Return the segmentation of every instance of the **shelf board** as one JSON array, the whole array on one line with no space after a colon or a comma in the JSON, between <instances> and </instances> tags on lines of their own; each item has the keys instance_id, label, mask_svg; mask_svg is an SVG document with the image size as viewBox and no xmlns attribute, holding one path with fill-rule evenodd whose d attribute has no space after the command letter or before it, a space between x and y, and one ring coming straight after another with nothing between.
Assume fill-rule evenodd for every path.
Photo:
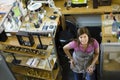
<instances>
[{"instance_id":1,"label":"shelf board","mask_svg":"<svg viewBox=\"0 0 120 80\"><path fill-rule=\"evenodd\" d=\"M47 58L49 59L49 63L48 63L47 59L44 59L37 58L39 61L37 65L36 64L36 68L35 66L31 66L27 64L27 62L28 60L33 58L34 57L23 56L17 55L15 56L17 60L21 60L21 63L17 65L21 66L33 68L40 69L48 71L52 71L54 67L55 63L57 59L58 58L53 57L52 59ZM8 63L12 63L13 59L12 55L8 55L7 57L6 55L6 60ZM45 62L45 64L44 65L39 64L41 63L39 62L44 60ZM49 64L50 62L50 65L47 64ZM39 66L41 65L41 67ZM35 56L35 58L36 58L36 57ZM43 66L43 67L42 68L42 66Z\"/></svg>"},{"instance_id":2,"label":"shelf board","mask_svg":"<svg viewBox=\"0 0 120 80\"><path fill-rule=\"evenodd\" d=\"M51 72L52 71L48 72L50 71L44 71L42 70L29 68L16 65L11 65L11 70L15 73L23 75L37 78L49 80L56 80L57 76L59 72L59 67Z\"/></svg>"},{"instance_id":3,"label":"shelf board","mask_svg":"<svg viewBox=\"0 0 120 80\"><path fill-rule=\"evenodd\" d=\"M27 46L24 46L20 45L18 41L16 36L12 36L8 37L8 39L4 42L0 42L0 44L9 45L19 47L27 48L32 49L36 49L36 48L39 43L38 38L36 37L34 37L35 44L31 47ZM45 37L41 36L41 40L44 46L45 45L49 45L51 43L52 39L51 37Z\"/></svg>"},{"instance_id":4,"label":"shelf board","mask_svg":"<svg viewBox=\"0 0 120 80\"><path fill-rule=\"evenodd\" d=\"M48 46L48 49L46 50L35 50L38 52L33 52L35 53L31 52L31 49L28 49L30 50L26 52L22 51L18 51L10 50L6 50L6 48L2 47L0 47L0 50L11 53L19 54L33 57L37 57L44 58L44 59L49 57L52 51L53 47L54 46Z\"/></svg>"},{"instance_id":5,"label":"shelf board","mask_svg":"<svg viewBox=\"0 0 120 80\"><path fill-rule=\"evenodd\" d=\"M7 52L19 54L33 57L48 58L50 55L54 47L52 43L51 45L52 38L48 37L41 37L42 42L46 44L43 45L48 45L47 49L46 50L42 49L36 49L37 44L36 44L38 40L36 40L34 45L32 47L24 46L19 45L19 44L16 37L15 36L13 37L8 37L8 40L5 42L0 42L0 50ZM35 37L34 37L35 39L37 38Z\"/></svg>"}]
</instances>

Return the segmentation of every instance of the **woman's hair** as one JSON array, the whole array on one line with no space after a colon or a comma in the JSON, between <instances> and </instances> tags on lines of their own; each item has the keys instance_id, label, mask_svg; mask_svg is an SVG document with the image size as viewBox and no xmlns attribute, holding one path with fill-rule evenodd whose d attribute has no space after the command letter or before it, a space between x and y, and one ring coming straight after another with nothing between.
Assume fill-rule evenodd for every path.
<instances>
[{"instance_id":1,"label":"woman's hair","mask_svg":"<svg viewBox=\"0 0 120 80\"><path fill-rule=\"evenodd\" d=\"M80 43L79 36L83 34L87 34L88 36L88 44L92 44L93 42L93 37L92 39L88 29L85 27L81 27L83 28L79 28L77 32L77 37L76 41L77 41L79 46Z\"/></svg>"}]
</instances>

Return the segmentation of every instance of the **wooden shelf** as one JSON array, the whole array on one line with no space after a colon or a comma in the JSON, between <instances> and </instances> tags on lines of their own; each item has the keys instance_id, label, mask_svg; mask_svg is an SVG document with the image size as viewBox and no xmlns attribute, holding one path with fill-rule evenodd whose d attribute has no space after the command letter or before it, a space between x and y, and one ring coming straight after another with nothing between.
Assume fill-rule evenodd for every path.
<instances>
[{"instance_id":1,"label":"wooden shelf","mask_svg":"<svg viewBox=\"0 0 120 80\"><path fill-rule=\"evenodd\" d=\"M27 62L30 58L34 58L32 57L24 56L19 55L15 55L15 56L17 60L21 60L21 63L17 65L21 66L33 68L39 69L43 70L52 71L56 62L57 58L58 57L50 57L55 55L51 55L47 60L47 58L45 59L37 58L39 61L37 65L35 66L31 66L27 64ZM6 60L8 63L12 63L13 59L12 55L8 55L7 57L6 55ZM45 63L44 65L40 64L40 61L43 61L44 59ZM43 66L45 66L41 68L40 65ZM35 58L37 57L33 57ZM51 58L51 59L50 60L50 58ZM49 61L49 62L48 63L48 61Z\"/></svg>"},{"instance_id":2,"label":"wooden shelf","mask_svg":"<svg viewBox=\"0 0 120 80\"><path fill-rule=\"evenodd\" d=\"M105 15L101 15L102 25L102 42L105 43L110 42L108 41L113 42L117 42L118 40L116 35L112 34L112 28L113 18L110 17L110 14L103 14ZM108 19L106 19L106 16L108 16Z\"/></svg>"},{"instance_id":3,"label":"wooden shelf","mask_svg":"<svg viewBox=\"0 0 120 80\"><path fill-rule=\"evenodd\" d=\"M9 45L19 47L27 48L32 49L36 49L36 48L39 43L38 38L36 37L34 37L35 44L31 47L25 46L20 45L18 41L16 36L12 36L8 37L8 39L4 42L0 42L0 44ZM51 37L45 37L41 36L41 40L44 46L45 45L49 45L51 43L52 39Z\"/></svg>"},{"instance_id":4,"label":"wooden shelf","mask_svg":"<svg viewBox=\"0 0 120 80\"><path fill-rule=\"evenodd\" d=\"M37 78L39 78L47 80L56 80L57 76L59 72L59 68L56 69L51 72L50 70L50 72L48 71L41 70L32 68L25 67L16 65L10 65L13 72L19 74L32 77Z\"/></svg>"},{"instance_id":5,"label":"wooden shelf","mask_svg":"<svg viewBox=\"0 0 120 80\"><path fill-rule=\"evenodd\" d=\"M50 55L54 47L52 44L50 44L52 40L52 38L48 37L42 37L41 39L43 44L44 42L44 45L48 45L47 49L46 50L42 49L36 49L37 43L39 44L37 39L36 41L36 37L34 37L35 39L35 43L32 47L24 46L19 45L19 44L16 37L15 36L13 37L8 37L7 41L5 42L0 42L1 43L0 47L1 45L0 50L7 52L19 54L24 55L36 57L44 58L48 58Z\"/></svg>"},{"instance_id":6,"label":"wooden shelf","mask_svg":"<svg viewBox=\"0 0 120 80\"><path fill-rule=\"evenodd\" d=\"M65 0L56 0L55 3L57 7L61 8L61 11L63 15L68 14L94 14L99 13L97 14L102 14L106 12L112 12L112 6L98 6L98 8L96 9L94 9L92 3L93 5L93 1L89 0L88 3L88 8L86 7L78 7L72 8L71 6L69 10L66 9L66 7L64 7Z\"/></svg>"},{"instance_id":7,"label":"wooden shelf","mask_svg":"<svg viewBox=\"0 0 120 80\"><path fill-rule=\"evenodd\" d=\"M52 52L53 46L48 46L48 50L31 50L31 49L27 49L27 48L21 48L21 49L24 49L23 51L16 51L16 50L7 50L6 48L4 48L4 46L0 48L0 50L5 51L5 52L9 52L9 53L16 53L16 54L27 55L27 56L31 56L32 57L48 58L50 56L51 52ZM26 50L25 49L26 49ZM34 51L34 52L33 52Z\"/></svg>"},{"instance_id":8,"label":"wooden shelf","mask_svg":"<svg viewBox=\"0 0 120 80\"><path fill-rule=\"evenodd\" d=\"M4 52L9 53L6 58L6 59L9 64L12 71L17 74L22 75L26 77L28 77L28 79L34 78L37 79L52 80L58 80L58 78L57 77L60 72L59 66L55 69L57 61L57 56L56 56L57 53L55 49L55 38L57 27L59 20L60 16L57 14L53 14L53 13L53 11L49 11L49 13L51 12L52 14L48 14L48 12L45 17L42 21L43 21L39 28L35 28L34 23L36 23L38 19L37 20L37 15L39 14L34 14L34 19L31 20L34 20L30 22L28 21L24 21L24 19L21 21L23 21L21 25L19 25L19 31L24 31L33 33L34 42L35 42L32 47L28 46L20 45L16 36L15 35L17 31L7 31L12 35L7 37L9 38L4 42L0 42L0 50ZM34 33L40 33L42 35L50 35L45 37L44 36L40 36L41 41L43 45L48 45L47 49L37 49L38 44L40 44L39 41L38 36L34 35ZM42 29L45 23L49 25L49 24L45 22L51 22L50 24L54 25L55 27L53 31L48 29L47 31L43 31ZM32 59L36 58L39 59L37 65L37 66L26 64L32 57ZM17 60L21 60L21 63L16 65L12 63L13 59L14 59L12 55L13 53ZM48 17L52 15L58 16L57 17L55 20L52 20ZM41 63L42 65L42 59L44 63L44 59L46 62L45 66L41 65L38 65ZM30 28L26 28L26 24L28 24L29 22ZM28 40L25 36L24 39L26 41ZM55 55L54 57L50 58L53 54ZM52 23L55 21L55 24ZM9 14L10 13L6 14L9 15ZM6 27L7 29L7 26ZM5 55L6 57L6 54Z\"/></svg>"}]
</instances>

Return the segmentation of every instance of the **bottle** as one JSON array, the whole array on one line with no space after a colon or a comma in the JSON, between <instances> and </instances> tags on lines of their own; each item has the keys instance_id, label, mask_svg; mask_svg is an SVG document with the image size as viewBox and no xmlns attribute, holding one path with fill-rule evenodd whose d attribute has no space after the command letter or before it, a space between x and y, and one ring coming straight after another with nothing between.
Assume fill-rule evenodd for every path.
<instances>
[{"instance_id":1,"label":"bottle","mask_svg":"<svg viewBox=\"0 0 120 80\"><path fill-rule=\"evenodd\" d=\"M113 16L113 21L114 19L112 26L112 34L117 34L118 26L118 24L116 20L115 16Z\"/></svg>"},{"instance_id":2,"label":"bottle","mask_svg":"<svg viewBox=\"0 0 120 80\"><path fill-rule=\"evenodd\" d=\"M67 4L66 9L69 10L71 6L71 0L67 0Z\"/></svg>"}]
</instances>

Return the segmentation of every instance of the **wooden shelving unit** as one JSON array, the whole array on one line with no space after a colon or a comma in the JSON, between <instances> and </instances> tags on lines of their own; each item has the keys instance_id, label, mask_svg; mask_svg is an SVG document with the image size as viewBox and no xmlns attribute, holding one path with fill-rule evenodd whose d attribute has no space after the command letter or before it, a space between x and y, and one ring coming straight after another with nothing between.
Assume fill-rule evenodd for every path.
<instances>
[{"instance_id":1,"label":"wooden shelving unit","mask_svg":"<svg viewBox=\"0 0 120 80\"><path fill-rule=\"evenodd\" d=\"M39 44L37 39L38 38L34 37L35 43L32 47L25 46L21 46L18 41L16 36L11 36L4 42L0 42L0 50L8 53L11 53L6 56L6 60L10 65L13 72L19 74L29 77L38 78L48 80L56 80L58 74L60 70L58 65L57 63L57 67L55 70L54 67L57 62L57 58L56 54L57 54L54 50L55 48L53 47L55 47L53 43L51 43L53 39L49 37L41 37L41 41L46 45L48 45L48 48L46 50L42 49L36 49L37 44ZM38 62L36 66L32 65L32 67L29 63L29 66L27 63L29 59L36 59L34 58L38 59ZM17 60L21 60L21 63L16 65L17 64L12 64L13 59L14 59L12 55L10 54L14 54ZM45 63L44 65L40 63L40 61L44 61Z\"/></svg>"},{"instance_id":2,"label":"wooden shelving unit","mask_svg":"<svg viewBox=\"0 0 120 80\"><path fill-rule=\"evenodd\" d=\"M56 13L57 17L55 20L53 20L49 19L48 16L43 19L43 23L41 24L39 28L35 28L34 23L36 21L29 22L28 20L27 22L25 21L20 20L21 18L19 17L23 16L21 13L21 15L17 17L17 18L20 24L21 21L21 25L18 25L19 29L18 27L16 31L9 29L12 31L5 30L6 32L10 34L11 35L7 37L9 38L4 42L0 42L0 51L4 53L2 54L5 55L6 60L8 63L12 71L16 74L24 77L30 79L28 80L33 80L35 77L35 80L37 79L48 80L62 80L58 77L62 76L58 74L60 74L60 68L57 57L57 52L55 46L56 48L55 41L55 37L57 28L57 24L55 27L55 29L52 33L52 31L46 31L48 32L42 31L42 28L46 22L50 22L49 21L56 24L59 20L59 17ZM32 35L34 40L34 45L32 46L28 46L20 45L20 44L15 33L19 31L24 31L26 32L33 33ZM34 35L34 33L40 34L49 34L48 36L44 36L40 35L40 38L43 45L47 45L48 46L47 49L38 49L36 48L38 44L40 44L38 37L38 35ZM3 24L5 24L4 22L8 19L7 15L13 18L15 17L11 15L11 12L8 12L5 17L0 26L0 27L6 29L7 27ZM21 61L20 64L13 64L12 62L15 58ZM26 30L26 23L31 25L30 29L28 29ZM38 20L36 18L32 20ZM13 20L13 22L11 24L15 22ZM12 10L13 6L10 11ZM36 14L35 14L36 16L38 15ZM52 15L51 13L50 17ZM18 77L17 80L19 80ZM25 15L24 17L26 17ZM53 23L52 25L54 25ZM24 27L24 30L23 29Z\"/></svg>"}]
</instances>

